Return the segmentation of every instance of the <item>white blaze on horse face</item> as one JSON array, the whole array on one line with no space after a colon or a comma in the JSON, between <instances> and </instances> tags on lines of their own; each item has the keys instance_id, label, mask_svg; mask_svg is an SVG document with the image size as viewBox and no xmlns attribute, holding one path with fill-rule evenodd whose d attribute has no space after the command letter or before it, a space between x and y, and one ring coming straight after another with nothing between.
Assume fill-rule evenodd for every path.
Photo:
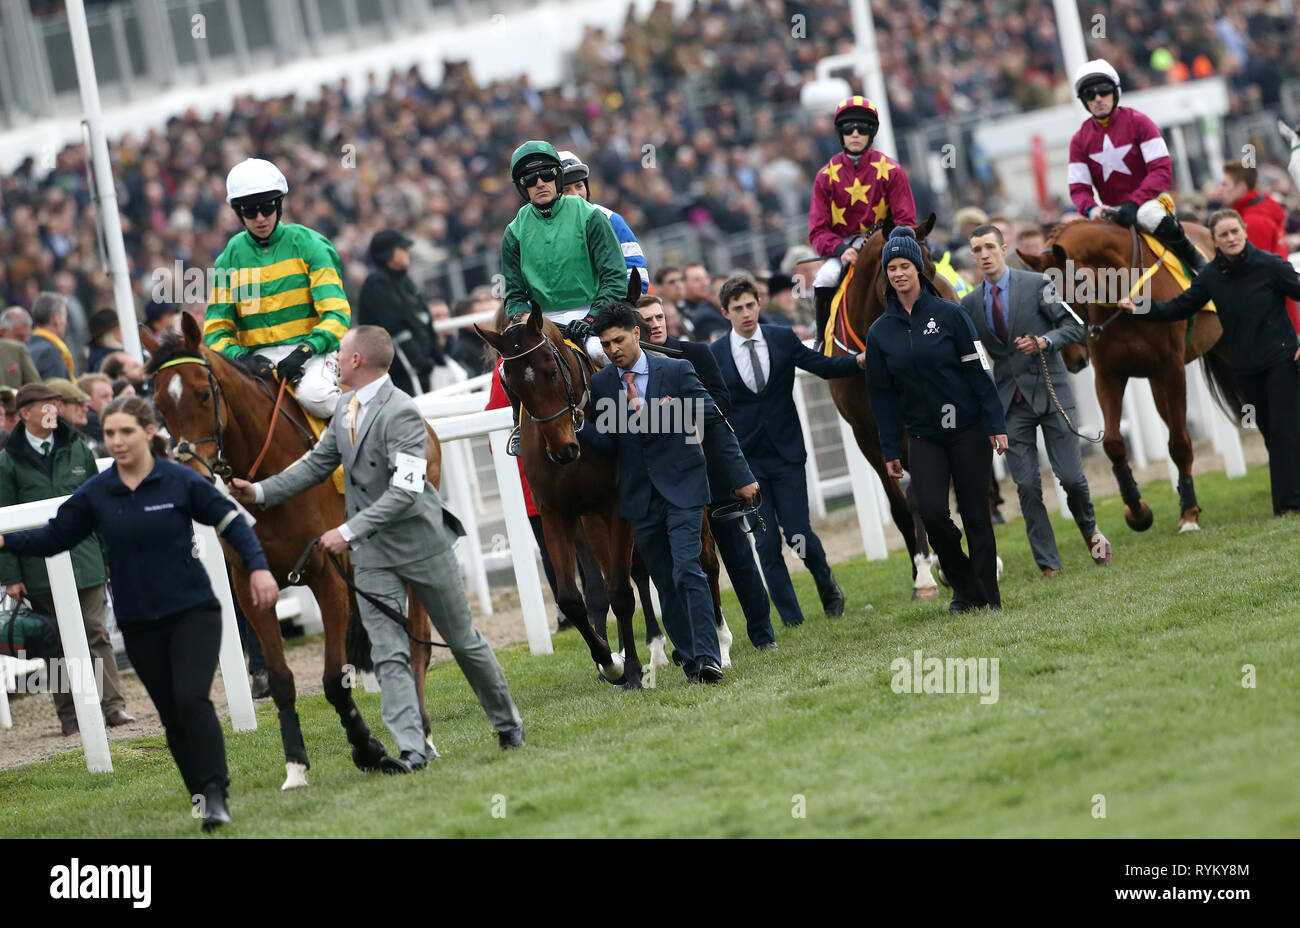
<instances>
[{"instance_id":1,"label":"white blaze on horse face","mask_svg":"<svg viewBox=\"0 0 1300 928\"><path fill-rule=\"evenodd\" d=\"M534 383L536 379L535 371L532 367L528 367L525 371L523 377L524 382L530 385Z\"/></svg>"},{"instance_id":2,"label":"white blaze on horse face","mask_svg":"<svg viewBox=\"0 0 1300 928\"><path fill-rule=\"evenodd\" d=\"M169 382L167 389L168 394L177 405L181 402L183 391L183 387L180 376L173 376Z\"/></svg>"}]
</instances>

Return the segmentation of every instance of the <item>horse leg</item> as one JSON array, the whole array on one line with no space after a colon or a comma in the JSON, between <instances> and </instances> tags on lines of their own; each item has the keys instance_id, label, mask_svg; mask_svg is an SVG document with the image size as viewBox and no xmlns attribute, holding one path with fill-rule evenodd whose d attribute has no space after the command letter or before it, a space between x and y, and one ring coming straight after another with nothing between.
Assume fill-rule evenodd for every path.
<instances>
[{"instance_id":1,"label":"horse leg","mask_svg":"<svg viewBox=\"0 0 1300 928\"><path fill-rule=\"evenodd\" d=\"M730 648L733 641L733 636L728 627L722 610L719 577L720 573L720 561L712 534L706 508L703 513L701 535L701 566L705 572L713 601L715 621L719 642L721 657L721 667L731 667Z\"/></svg>"},{"instance_id":2,"label":"horse leg","mask_svg":"<svg viewBox=\"0 0 1300 928\"><path fill-rule=\"evenodd\" d=\"M1153 514L1146 502L1142 500L1139 488L1129 465L1126 445L1120 430L1123 398L1128 377L1104 372L1099 362L1094 370L1098 401L1103 414L1104 426L1103 448L1111 462L1121 496L1125 504L1125 521L1133 531L1145 531L1152 526Z\"/></svg>"},{"instance_id":3,"label":"horse leg","mask_svg":"<svg viewBox=\"0 0 1300 928\"><path fill-rule=\"evenodd\" d=\"M296 710L296 694L294 678L285 658L282 637L274 605L268 608L258 608L253 605L246 572L240 560L231 560L232 585L241 607L256 632L267 663L268 679L272 697L277 709L280 730L285 757L286 777L281 789L301 788L307 785L306 772L310 767Z\"/></svg>"},{"instance_id":4,"label":"horse leg","mask_svg":"<svg viewBox=\"0 0 1300 928\"><path fill-rule=\"evenodd\" d=\"M329 568L323 557L317 562L315 557L311 566L309 586L321 609L325 641L325 659L322 680L326 698L334 708L351 746L354 765L361 770L379 770L379 760L387 753L381 742L374 738L350 694L350 689L359 679L360 673L347 662L346 649L348 627L351 616L351 598L345 584Z\"/></svg>"},{"instance_id":5,"label":"horse leg","mask_svg":"<svg viewBox=\"0 0 1300 928\"><path fill-rule=\"evenodd\" d=\"M608 643L590 624L583 599L579 591L576 579L576 544L574 540L577 528L577 518L543 507L540 510L545 541L556 579L556 597L559 608L584 639L603 679L615 684L623 682L623 659L611 653Z\"/></svg>"},{"instance_id":6,"label":"horse leg","mask_svg":"<svg viewBox=\"0 0 1300 928\"><path fill-rule=\"evenodd\" d=\"M634 539L631 524L617 513L617 503L610 503L603 514L582 519L593 551L599 560L607 594L618 625L620 642L625 646L620 652L623 662L624 680L617 686L625 690L642 688L642 668L636 648L633 621L635 602L630 576L630 563Z\"/></svg>"},{"instance_id":7,"label":"horse leg","mask_svg":"<svg viewBox=\"0 0 1300 928\"><path fill-rule=\"evenodd\" d=\"M407 616L410 633L410 664L415 681L425 741L430 751L430 757L437 757L437 752L431 736L431 723L427 708L425 697L427 672L431 659L431 645L422 642L432 640L432 629L428 613L423 604L413 592L408 589L408 599Z\"/></svg>"},{"instance_id":8,"label":"horse leg","mask_svg":"<svg viewBox=\"0 0 1300 928\"><path fill-rule=\"evenodd\" d=\"M650 652L651 665L652 670L663 666L667 666L669 662L666 653L666 638L657 620L650 592L650 584L648 570L638 549L634 544L631 557L630 577L635 586L642 610L646 626L646 642Z\"/></svg>"},{"instance_id":9,"label":"horse leg","mask_svg":"<svg viewBox=\"0 0 1300 928\"><path fill-rule=\"evenodd\" d=\"M1152 378L1150 382L1156 406L1169 431L1168 450L1179 474L1178 487L1180 506L1179 532L1199 531L1200 508L1197 503L1192 475L1193 449L1186 423L1186 375L1184 366L1176 360L1159 380Z\"/></svg>"}]
</instances>

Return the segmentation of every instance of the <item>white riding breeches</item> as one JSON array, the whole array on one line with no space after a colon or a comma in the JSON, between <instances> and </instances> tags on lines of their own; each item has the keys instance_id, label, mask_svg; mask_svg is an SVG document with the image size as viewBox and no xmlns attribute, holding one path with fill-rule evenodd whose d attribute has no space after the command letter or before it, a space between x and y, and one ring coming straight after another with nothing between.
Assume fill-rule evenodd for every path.
<instances>
[{"instance_id":1,"label":"white riding breeches","mask_svg":"<svg viewBox=\"0 0 1300 928\"><path fill-rule=\"evenodd\" d=\"M1140 205L1137 212L1137 224L1145 232L1154 233L1156 227L1167 215L1163 205L1155 198Z\"/></svg>"},{"instance_id":2,"label":"white riding breeches","mask_svg":"<svg viewBox=\"0 0 1300 928\"><path fill-rule=\"evenodd\" d=\"M568 322L585 318L589 311L589 307L580 307L571 310L546 313L546 318L558 326L561 326ZM604 366L610 363L601 346L599 339L593 335L588 338L584 347L588 356L599 366Z\"/></svg>"},{"instance_id":3,"label":"white riding breeches","mask_svg":"<svg viewBox=\"0 0 1300 928\"><path fill-rule=\"evenodd\" d=\"M333 415L340 397L338 352L336 351L323 355L317 354L312 356L303 367L301 376L294 388L296 399L305 411L319 419L328 421ZM278 345L257 349L254 353L266 358L273 364L277 364L294 349L296 345Z\"/></svg>"},{"instance_id":4,"label":"white riding breeches","mask_svg":"<svg viewBox=\"0 0 1300 928\"><path fill-rule=\"evenodd\" d=\"M822 264L814 278L813 284L814 288L830 288L838 286L843 266L841 260L837 257L830 257Z\"/></svg>"}]
</instances>

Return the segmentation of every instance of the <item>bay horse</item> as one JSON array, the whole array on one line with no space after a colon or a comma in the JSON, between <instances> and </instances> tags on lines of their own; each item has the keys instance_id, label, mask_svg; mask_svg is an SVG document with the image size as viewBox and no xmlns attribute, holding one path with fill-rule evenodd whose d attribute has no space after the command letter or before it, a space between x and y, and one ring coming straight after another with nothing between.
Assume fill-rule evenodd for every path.
<instances>
[{"instance_id":1,"label":"bay horse","mask_svg":"<svg viewBox=\"0 0 1300 928\"><path fill-rule=\"evenodd\" d=\"M141 327L142 345L152 354L146 372L153 376L154 400L174 443L189 450L178 458L207 479L247 476L263 446L267 449L258 475L277 474L310 450L314 442L301 409L287 391L272 422L275 395L269 385L203 344L199 325L191 315L182 312L180 332L169 332L159 342L146 327ZM358 769L377 770L385 749L371 733L348 691L356 672L345 660L350 615L356 608L345 582L332 570L319 546L311 552L305 582L319 604L324 630L324 693L339 716ZM222 539L238 601L259 639L266 658L271 694L277 709L286 766L284 789L306 787L309 763L296 710L295 680L286 662L276 608L258 609L251 602L247 575L241 559ZM301 495L258 513L254 530L268 558L271 571L281 585L288 585L287 576L310 541L345 521L344 498L328 480ZM423 692L431 648L412 640L411 659L427 738L430 728ZM431 624L417 597L411 596L408 618L412 635L429 640ZM440 482L440 445L430 429L427 477L436 488Z\"/></svg>"},{"instance_id":2,"label":"bay horse","mask_svg":"<svg viewBox=\"0 0 1300 928\"><path fill-rule=\"evenodd\" d=\"M475 326L479 336L503 358L502 381L521 401L520 454L526 479L542 519L544 540L555 573L557 605L583 637L603 679L626 691L643 687L642 667L635 646L632 622L635 607L632 580L639 586L653 666L662 665L663 636L649 598L643 563L635 556L634 531L618 510L618 473L616 460L594 453L583 454L576 435L575 411L585 407L594 366L586 356L567 345L558 327L537 310L500 332ZM621 651L612 652L603 633L591 626L575 580L578 522L601 568L608 600L616 618ZM702 565L710 582L720 643L726 651L731 635L722 616L718 583L719 563L705 515L702 510ZM637 272L629 282L629 294L641 295Z\"/></svg>"},{"instance_id":3,"label":"bay horse","mask_svg":"<svg viewBox=\"0 0 1300 928\"><path fill-rule=\"evenodd\" d=\"M1114 304L1141 283L1144 272L1157 258L1141 236L1110 221L1078 219L1054 226L1039 254L1019 254L1026 265L1037 271L1056 271L1073 286L1076 280L1096 280L1099 286L1075 287L1082 295L1074 304L1089 327L1089 340L1097 394L1104 418L1103 448L1111 462L1124 503L1126 523L1135 531L1149 530L1154 518L1133 477L1120 427L1124 391L1130 377L1149 379L1157 410L1169 429L1168 450L1179 474L1180 532L1199 530L1199 512L1192 475L1193 451L1186 424L1186 364L1202 357L1211 391L1232 420L1236 420L1244 402L1232 371L1220 321L1214 312L1201 312L1191 320L1159 325L1133 318ZM1175 298L1182 289L1169 270L1162 266L1133 298L1138 303L1147 296L1158 301ZM1190 238L1206 255L1214 255L1211 237L1204 225L1188 222L1183 224Z\"/></svg>"}]
</instances>

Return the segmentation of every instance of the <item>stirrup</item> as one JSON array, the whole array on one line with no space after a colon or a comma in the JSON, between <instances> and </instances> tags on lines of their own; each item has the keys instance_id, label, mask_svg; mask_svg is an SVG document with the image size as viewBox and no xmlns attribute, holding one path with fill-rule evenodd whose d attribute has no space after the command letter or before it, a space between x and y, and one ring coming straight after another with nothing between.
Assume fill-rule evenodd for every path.
<instances>
[{"instance_id":1,"label":"stirrup","mask_svg":"<svg viewBox=\"0 0 1300 928\"><path fill-rule=\"evenodd\" d=\"M507 455L518 458L520 455L520 444L521 430L519 425L515 425L509 436L506 451Z\"/></svg>"}]
</instances>

